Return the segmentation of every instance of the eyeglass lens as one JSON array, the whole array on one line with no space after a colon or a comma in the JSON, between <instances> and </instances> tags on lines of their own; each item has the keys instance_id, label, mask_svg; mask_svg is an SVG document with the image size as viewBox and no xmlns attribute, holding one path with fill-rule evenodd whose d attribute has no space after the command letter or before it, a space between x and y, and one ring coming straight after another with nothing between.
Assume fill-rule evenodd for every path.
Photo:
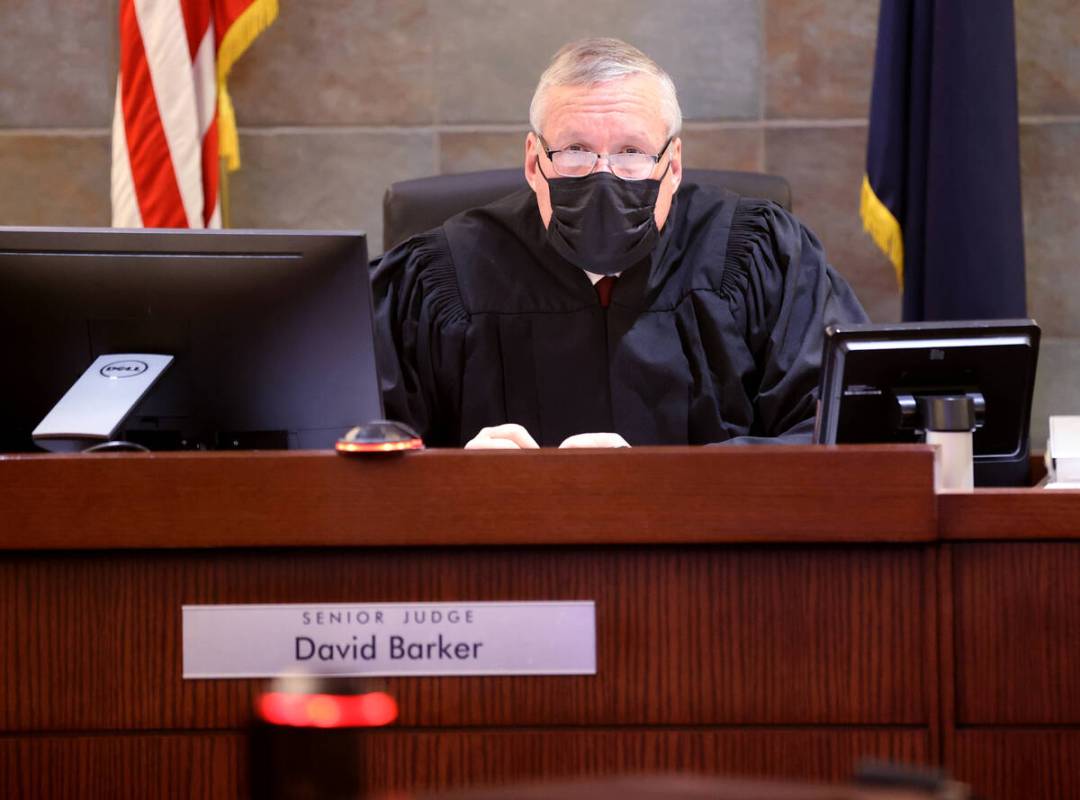
<instances>
[{"instance_id":1,"label":"eyeglass lens","mask_svg":"<svg viewBox=\"0 0 1080 800\"><path fill-rule=\"evenodd\" d=\"M616 153L606 157L611 170L614 174L625 179L636 180L648 178L657 160L652 156L642 153ZM552 162L557 172L564 177L582 177L592 172L600 156L593 152L582 150L561 150L552 154Z\"/></svg>"}]
</instances>

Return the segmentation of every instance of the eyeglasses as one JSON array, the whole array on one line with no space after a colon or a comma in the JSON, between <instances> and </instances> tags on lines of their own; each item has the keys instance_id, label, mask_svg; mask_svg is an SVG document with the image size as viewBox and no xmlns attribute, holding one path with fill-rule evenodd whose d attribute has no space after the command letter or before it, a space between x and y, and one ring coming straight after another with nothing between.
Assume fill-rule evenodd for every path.
<instances>
[{"instance_id":1,"label":"eyeglasses","mask_svg":"<svg viewBox=\"0 0 1080 800\"><path fill-rule=\"evenodd\" d=\"M605 158L613 174L622 179L633 181L645 179L651 175L654 168L671 144L672 139L668 140L658 154L654 155L638 152L626 152L599 154L590 150L573 148L551 149L540 134L536 134L548 158L552 163L557 174L563 177L583 177L592 173L601 157Z\"/></svg>"}]
</instances>

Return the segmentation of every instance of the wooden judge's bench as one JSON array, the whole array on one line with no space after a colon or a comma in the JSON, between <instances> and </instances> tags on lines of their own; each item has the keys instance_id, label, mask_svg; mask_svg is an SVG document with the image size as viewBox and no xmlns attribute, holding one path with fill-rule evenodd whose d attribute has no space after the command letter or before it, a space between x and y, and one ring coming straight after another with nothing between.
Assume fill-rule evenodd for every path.
<instances>
[{"instance_id":1,"label":"wooden judge's bench","mask_svg":"<svg viewBox=\"0 0 1080 800\"><path fill-rule=\"evenodd\" d=\"M361 459L320 452L0 457L0 797L237 797L248 791L245 730L260 681L181 679L182 604L540 600L596 600L598 669L596 676L399 678L387 681L402 710L398 723L366 735L361 746L370 791L426 791L524 781L670 772L843 781L863 756L944 766L986 798L1080 797L1080 491L979 490L971 494L934 494L932 450L921 446L823 448L646 448L617 451L438 451Z\"/></svg>"}]
</instances>

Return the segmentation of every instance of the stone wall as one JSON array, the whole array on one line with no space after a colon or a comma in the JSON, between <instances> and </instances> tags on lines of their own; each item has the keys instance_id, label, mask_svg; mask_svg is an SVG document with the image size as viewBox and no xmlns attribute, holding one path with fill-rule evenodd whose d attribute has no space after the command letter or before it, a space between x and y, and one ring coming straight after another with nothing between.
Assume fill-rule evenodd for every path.
<instances>
[{"instance_id":1,"label":"stone wall","mask_svg":"<svg viewBox=\"0 0 1080 800\"><path fill-rule=\"evenodd\" d=\"M796 213L822 238L834 264L850 279L875 321L897 320L900 306L891 267L863 235L857 216L878 4L872 0L618 0L540 0L281 0L281 16L237 66L231 85L241 127L243 169L230 180L232 222L237 227L362 228L369 232L373 254L381 250L381 196L392 181L436 173L521 165L529 99L536 79L554 50L570 39L589 34L617 35L641 47L673 73L685 114L684 150L686 166L772 171L792 182ZM0 224L108 225L109 130L116 76L116 0L5 0L2 18L4 47L0 51ZM1073 0L1016 0L1024 209L1030 313L1042 323L1044 338L1033 427L1035 445L1043 447L1047 413L1080 412L1080 270L1073 265L1080 243L1080 11Z\"/></svg>"}]
</instances>

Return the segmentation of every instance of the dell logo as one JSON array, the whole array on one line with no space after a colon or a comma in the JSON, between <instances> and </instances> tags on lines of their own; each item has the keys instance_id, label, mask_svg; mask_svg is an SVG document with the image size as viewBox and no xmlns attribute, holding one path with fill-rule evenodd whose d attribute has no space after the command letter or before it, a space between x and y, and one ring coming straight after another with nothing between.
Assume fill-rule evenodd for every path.
<instances>
[{"instance_id":1,"label":"dell logo","mask_svg":"<svg viewBox=\"0 0 1080 800\"><path fill-rule=\"evenodd\" d=\"M945 359L945 354L944 350L932 348L929 352L929 357L931 361L939 361Z\"/></svg>"},{"instance_id":2,"label":"dell logo","mask_svg":"<svg viewBox=\"0 0 1080 800\"><path fill-rule=\"evenodd\" d=\"M104 377L112 379L127 378L133 377L141 374L147 371L148 367L146 362L135 360L119 360L104 365L100 370L100 374Z\"/></svg>"}]
</instances>

